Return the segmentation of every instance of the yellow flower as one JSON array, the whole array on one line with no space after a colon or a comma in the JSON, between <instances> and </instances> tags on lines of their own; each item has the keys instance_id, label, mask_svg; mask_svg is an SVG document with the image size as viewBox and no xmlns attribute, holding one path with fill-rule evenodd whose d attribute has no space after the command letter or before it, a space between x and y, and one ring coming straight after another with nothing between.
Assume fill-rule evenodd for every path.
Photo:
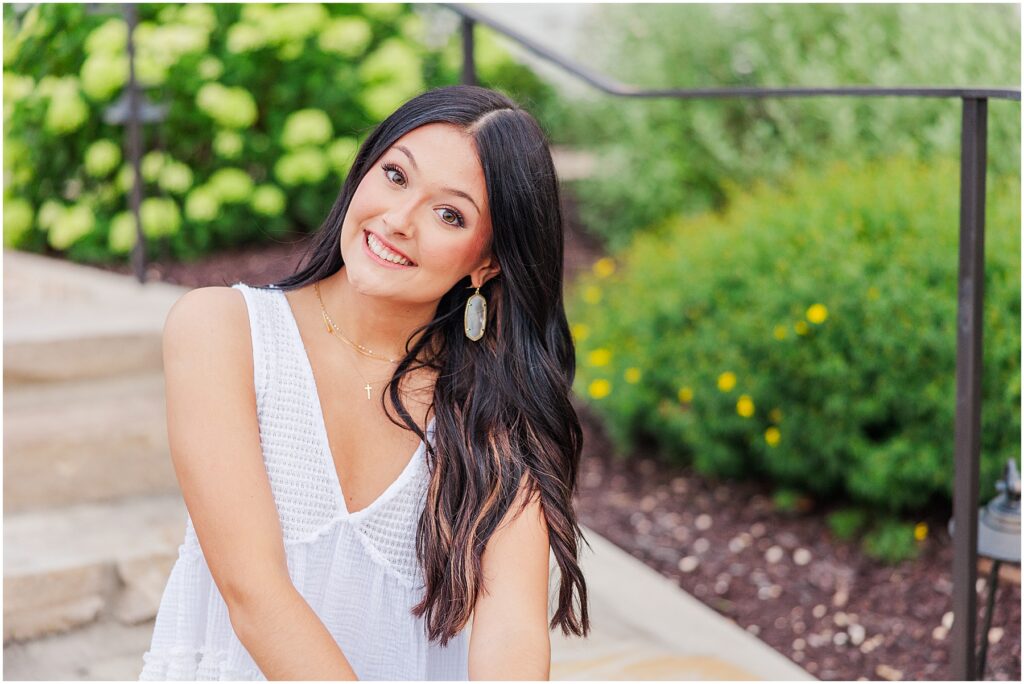
<instances>
[{"instance_id":1,"label":"yellow flower","mask_svg":"<svg viewBox=\"0 0 1024 684\"><path fill-rule=\"evenodd\" d=\"M768 413L769 417L772 421L776 423L780 422L782 415L780 409L774 408Z\"/></svg>"},{"instance_id":2,"label":"yellow flower","mask_svg":"<svg viewBox=\"0 0 1024 684\"><path fill-rule=\"evenodd\" d=\"M601 289L598 286L590 285L583 290L583 298L586 303L595 304L601 301L602 295Z\"/></svg>"},{"instance_id":3,"label":"yellow flower","mask_svg":"<svg viewBox=\"0 0 1024 684\"><path fill-rule=\"evenodd\" d=\"M877 287L872 286L868 288L867 293L868 299L873 300L877 300L880 296L880 292Z\"/></svg>"},{"instance_id":4,"label":"yellow flower","mask_svg":"<svg viewBox=\"0 0 1024 684\"><path fill-rule=\"evenodd\" d=\"M571 332L575 341L583 341L589 336L590 330L589 325L582 323L578 323L571 326Z\"/></svg>"},{"instance_id":5,"label":"yellow flower","mask_svg":"<svg viewBox=\"0 0 1024 684\"><path fill-rule=\"evenodd\" d=\"M779 429L775 427L770 427L765 430L765 441L771 446L775 446L779 443L781 435Z\"/></svg>"},{"instance_id":6,"label":"yellow flower","mask_svg":"<svg viewBox=\"0 0 1024 684\"><path fill-rule=\"evenodd\" d=\"M626 381L631 384L636 384L641 378L641 370L636 367L631 367L626 369L624 376Z\"/></svg>"},{"instance_id":7,"label":"yellow flower","mask_svg":"<svg viewBox=\"0 0 1024 684\"><path fill-rule=\"evenodd\" d=\"M785 326L781 325L776 325L773 332L775 338L779 340L785 339L787 335L787 330Z\"/></svg>"},{"instance_id":8,"label":"yellow flower","mask_svg":"<svg viewBox=\"0 0 1024 684\"><path fill-rule=\"evenodd\" d=\"M741 416L747 418L751 417L754 413L755 408L754 403L749 395L744 394L740 396L737 402L737 413Z\"/></svg>"},{"instance_id":9,"label":"yellow flower","mask_svg":"<svg viewBox=\"0 0 1024 684\"><path fill-rule=\"evenodd\" d=\"M927 537L928 531L928 524L922 522L915 525L914 530L914 538L918 541L923 541Z\"/></svg>"},{"instance_id":10,"label":"yellow flower","mask_svg":"<svg viewBox=\"0 0 1024 684\"><path fill-rule=\"evenodd\" d=\"M805 335L808 330L808 326L806 322L802 321L797 321L794 325L794 329L798 335Z\"/></svg>"},{"instance_id":11,"label":"yellow flower","mask_svg":"<svg viewBox=\"0 0 1024 684\"><path fill-rule=\"evenodd\" d=\"M594 273L600 278L605 278L613 274L616 268L614 260L609 257L604 257L595 262L592 268Z\"/></svg>"},{"instance_id":12,"label":"yellow flower","mask_svg":"<svg viewBox=\"0 0 1024 684\"><path fill-rule=\"evenodd\" d=\"M588 392L591 397L595 399L601 399L609 395L611 391L611 385L609 381L604 379L598 379L591 382L588 387Z\"/></svg>"},{"instance_id":13,"label":"yellow flower","mask_svg":"<svg viewBox=\"0 0 1024 684\"><path fill-rule=\"evenodd\" d=\"M588 355L588 363L590 366L599 367L606 366L611 360L612 355L609 349L602 348L591 351Z\"/></svg>"},{"instance_id":14,"label":"yellow flower","mask_svg":"<svg viewBox=\"0 0 1024 684\"><path fill-rule=\"evenodd\" d=\"M736 377L734 373L728 371L721 374L718 378L717 384L719 389L724 392L732 390L736 384Z\"/></svg>"},{"instance_id":15,"label":"yellow flower","mask_svg":"<svg viewBox=\"0 0 1024 684\"><path fill-rule=\"evenodd\" d=\"M688 403L692 401L693 395L693 390L689 387L682 387L678 392L678 398L681 403Z\"/></svg>"},{"instance_id":16,"label":"yellow flower","mask_svg":"<svg viewBox=\"0 0 1024 684\"><path fill-rule=\"evenodd\" d=\"M824 322L828 315L827 308L822 304L818 303L809 307L806 314L808 320L813 323L820 324Z\"/></svg>"}]
</instances>

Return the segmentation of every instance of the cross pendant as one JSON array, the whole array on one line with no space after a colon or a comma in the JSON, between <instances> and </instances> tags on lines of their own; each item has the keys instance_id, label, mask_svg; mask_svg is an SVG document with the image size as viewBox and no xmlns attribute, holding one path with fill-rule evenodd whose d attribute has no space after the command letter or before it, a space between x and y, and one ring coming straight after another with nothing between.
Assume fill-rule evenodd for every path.
<instances>
[{"instance_id":1,"label":"cross pendant","mask_svg":"<svg viewBox=\"0 0 1024 684\"><path fill-rule=\"evenodd\" d=\"M371 399L371 386L368 382L364 387L366 391L368 400Z\"/></svg>"}]
</instances>

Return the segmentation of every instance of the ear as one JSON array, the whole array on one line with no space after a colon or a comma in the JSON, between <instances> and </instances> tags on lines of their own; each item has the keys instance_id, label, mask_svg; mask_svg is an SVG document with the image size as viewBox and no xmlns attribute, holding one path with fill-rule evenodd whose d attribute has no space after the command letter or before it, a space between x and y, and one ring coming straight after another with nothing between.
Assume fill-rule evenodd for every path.
<instances>
[{"instance_id":1,"label":"ear","mask_svg":"<svg viewBox=\"0 0 1024 684\"><path fill-rule=\"evenodd\" d=\"M474 287L482 287L484 283L499 274L501 269L493 255L485 258L481 264L469 274Z\"/></svg>"}]
</instances>

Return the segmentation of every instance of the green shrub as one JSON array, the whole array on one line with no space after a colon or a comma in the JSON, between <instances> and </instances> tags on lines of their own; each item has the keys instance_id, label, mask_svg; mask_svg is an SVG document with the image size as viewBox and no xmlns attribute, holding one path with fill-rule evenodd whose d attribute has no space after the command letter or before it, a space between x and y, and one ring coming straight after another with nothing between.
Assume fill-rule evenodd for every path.
<instances>
[{"instance_id":1,"label":"green shrub","mask_svg":"<svg viewBox=\"0 0 1024 684\"><path fill-rule=\"evenodd\" d=\"M161 201L144 206L143 227L150 259L167 253L174 258L191 260L206 252L316 229L326 216L364 135L380 120L423 89L460 82L459 33L440 34L406 4L349 4L141 4L136 35L137 73L150 101L168 106L164 122L144 127L143 196ZM119 11L92 14L81 4L8 5L4 5L4 94L5 244L29 251L57 250L78 261L127 260L136 238L127 200L134 177L122 144L125 129L104 122L103 114L122 92L127 79L126 25ZM491 35L478 35L479 80L527 103L545 103L556 97L553 90L511 59Z\"/></svg>"},{"instance_id":2,"label":"green shrub","mask_svg":"<svg viewBox=\"0 0 1024 684\"><path fill-rule=\"evenodd\" d=\"M867 555L888 564L896 564L902 561L915 558L918 553L918 547L914 538L914 525L894 519L885 519L865 535L861 546Z\"/></svg>"},{"instance_id":3,"label":"green shrub","mask_svg":"<svg viewBox=\"0 0 1024 684\"><path fill-rule=\"evenodd\" d=\"M609 432L623 452L636 440L655 443L666 458L691 463L701 472L728 477L758 477L820 497L836 495L881 511L914 510L952 497L959 215L959 164L951 159L926 164L900 158L877 163L835 164L824 172L799 167L782 191L762 185L743 195L731 185L728 212L671 219L641 235L614 260L604 259L576 283L568 304L580 362L576 389L606 417ZM987 212L980 484L983 498L991 497L1006 458L1020 458L1020 178L989 175Z\"/></svg>"},{"instance_id":4,"label":"green shrub","mask_svg":"<svg viewBox=\"0 0 1024 684\"><path fill-rule=\"evenodd\" d=\"M630 84L653 88L772 86L985 86L1020 87L1020 15L1016 5L948 4L711 4L600 5L579 49L586 64ZM726 179L746 187L759 179L771 183L785 178L795 162L821 168L832 159L883 158L895 154L928 160L959 155L962 107L958 99L862 97L737 98L684 100L624 98L601 95L575 105L579 142L598 154L597 175L578 184L582 224L618 249L635 233L680 211L692 213L724 207ZM988 119L990 168L1000 173L1020 173L1020 102L991 100Z\"/></svg>"},{"instance_id":5,"label":"green shrub","mask_svg":"<svg viewBox=\"0 0 1024 684\"><path fill-rule=\"evenodd\" d=\"M864 509L858 508L844 508L839 510L834 511L826 516L827 523L832 533L841 540L848 541L854 538L863 528L867 521L867 515Z\"/></svg>"}]
</instances>

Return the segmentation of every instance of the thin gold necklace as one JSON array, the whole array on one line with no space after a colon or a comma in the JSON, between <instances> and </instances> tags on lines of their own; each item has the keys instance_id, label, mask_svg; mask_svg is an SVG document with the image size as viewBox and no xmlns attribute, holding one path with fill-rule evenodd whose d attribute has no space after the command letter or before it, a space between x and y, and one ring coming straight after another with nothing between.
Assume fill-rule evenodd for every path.
<instances>
[{"instance_id":1,"label":"thin gold necklace","mask_svg":"<svg viewBox=\"0 0 1024 684\"><path fill-rule=\"evenodd\" d=\"M386 360L392 363L397 361L385 358L374 354L369 350L347 339L332 321L327 313L320 295L319 286L319 280L314 285L314 286L321 308L324 319L327 326L327 331L332 334L335 332L354 349L363 354L379 360ZM366 391L368 401L371 397L372 386L363 374L356 363L352 360L351 364L364 381L363 389Z\"/></svg>"},{"instance_id":2,"label":"thin gold necklace","mask_svg":"<svg viewBox=\"0 0 1024 684\"><path fill-rule=\"evenodd\" d=\"M332 334L336 332L341 339L351 346L357 351L364 355L374 359L387 361L391 363L397 363L398 360L386 357L375 353L371 350L359 344L348 339L333 321L330 317L325 308L320 292L319 285L319 280L313 284L321 307L324 321L328 332Z\"/></svg>"}]
</instances>

